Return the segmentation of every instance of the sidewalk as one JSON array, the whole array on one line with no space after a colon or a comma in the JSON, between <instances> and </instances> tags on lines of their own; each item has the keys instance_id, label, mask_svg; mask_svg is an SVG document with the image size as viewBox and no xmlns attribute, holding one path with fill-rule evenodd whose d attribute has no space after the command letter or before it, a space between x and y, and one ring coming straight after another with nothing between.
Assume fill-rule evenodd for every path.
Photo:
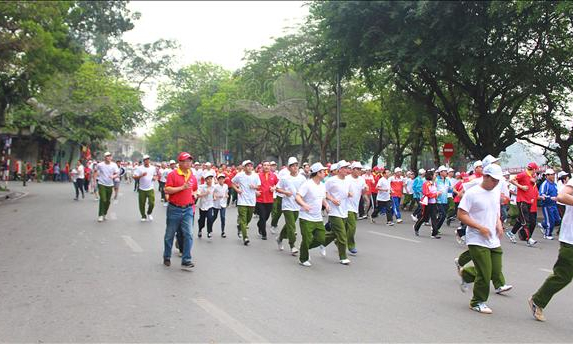
<instances>
[{"instance_id":1,"label":"sidewalk","mask_svg":"<svg viewBox=\"0 0 573 344\"><path fill-rule=\"evenodd\" d=\"M0 190L0 205L6 202L17 200L29 194L23 186L22 186L21 182L8 182L8 191L3 190L5 189ZM3 189L5 185L4 182L0 183Z\"/></svg>"}]
</instances>

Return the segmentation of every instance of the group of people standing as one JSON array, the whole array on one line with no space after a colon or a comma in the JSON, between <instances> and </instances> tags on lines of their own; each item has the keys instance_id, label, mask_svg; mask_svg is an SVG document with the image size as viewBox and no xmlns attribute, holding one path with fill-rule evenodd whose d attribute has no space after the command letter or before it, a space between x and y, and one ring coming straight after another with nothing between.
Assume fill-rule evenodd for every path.
<instances>
[{"instance_id":1,"label":"group of people standing","mask_svg":"<svg viewBox=\"0 0 573 344\"><path fill-rule=\"evenodd\" d=\"M461 222L456 232L459 242L467 244L467 250L454 260L461 279L461 288L465 293L470 283L474 283L470 309L487 315L493 311L487 306L490 280L498 294L508 292L513 286L506 284L502 269L501 239L504 235L515 244L517 235L530 246L535 245L532 235L536 224L537 204L540 199L545 221L539 224L546 240L552 240L555 227L560 224L560 251L553 273L529 301L533 316L538 320L544 320L543 310L553 295L570 282L573 276L573 184L568 173L546 169L543 182L538 181L539 166L531 162L525 170L512 178L502 170L498 159L490 155L474 163L470 172L457 172L445 166L434 169L418 171L418 177L408 170L403 177L401 168L395 168L392 175L389 169L364 167L358 162L341 161L325 166L320 163L300 165L295 157L288 158L287 165L277 171L276 162L264 161L256 167L252 161L246 160L236 169L229 170L226 165L216 167L209 164L193 164L193 156L183 151L175 161L157 167L150 164L148 156L144 156L143 164L133 171L133 179L138 181L139 207L142 221L151 221L155 201L154 182L158 181L162 200L167 209L167 222L164 240L163 264L169 267L175 238L182 258L182 269L189 270L195 266L191 256L195 207L199 213L197 237L202 238L206 226L208 239L212 239L214 222L220 217L222 239L227 237L225 227L226 210L236 194L237 215L237 236L246 247L250 244L249 225L256 213L258 234L260 240L267 240L267 221L271 219L270 232L275 235L278 249L282 251L286 239L291 253L303 267L313 266L308 251L317 247L322 256L326 256L326 247L334 242L338 251L338 261L345 266L351 264L348 255L358 254L355 236L358 220L369 217L374 224L379 214L385 213L388 227L403 221L400 209L412 209L413 232L417 237L423 224L431 226L431 238L439 240L441 227L457 218ZM98 221L105 221L115 181L121 174L119 165L112 162L110 153L106 153L104 161L97 164L93 173L98 185L100 201ZM516 220L512 230L504 227L512 212ZM284 215L284 226L278 231L278 221ZM297 248L297 219L301 240Z\"/></svg>"}]
</instances>

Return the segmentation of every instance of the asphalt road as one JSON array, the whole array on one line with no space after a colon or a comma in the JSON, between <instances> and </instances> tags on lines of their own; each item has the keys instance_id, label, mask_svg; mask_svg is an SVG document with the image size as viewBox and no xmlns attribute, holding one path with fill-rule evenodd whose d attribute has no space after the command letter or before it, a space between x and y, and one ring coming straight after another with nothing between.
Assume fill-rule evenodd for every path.
<instances>
[{"instance_id":1,"label":"asphalt road","mask_svg":"<svg viewBox=\"0 0 573 344\"><path fill-rule=\"evenodd\" d=\"M123 184L118 204L112 204L107 222L97 224L97 204L91 195L77 202L72 201L73 187L69 184L30 184L25 198L0 204L0 342L571 342L573 287L569 286L556 296L546 310L547 323L536 322L528 311L527 300L548 275L557 256L558 242L539 239L538 247L528 248L522 242L514 245L504 240L504 271L507 282L515 287L506 297L492 294L488 303L495 313L484 316L468 309L471 293L461 294L452 259L464 250L454 242L453 228L443 228L443 240L430 240L428 227L423 227L420 237L414 237L409 212L405 216L405 223L394 227L359 221L357 235L359 253L349 266L339 265L335 245L329 245L327 257L322 259L317 250L311 251L312 268L301 267L287 251L279 252L274 240L263 241L256 238L255 223L251 223L251 246L244 247L235 236L236 208L229 208L227 218L228 238L222 239L217 231L212 241L196 238L193 249L196 268L191 272L181 271L175 255L170 269L162 265L162 241L165 223L165 209L157 202L154 222L140 223L136 195L127 184ZM22 186L11 184L13 190L22 192Z\"/></svg>"}]
</instances>

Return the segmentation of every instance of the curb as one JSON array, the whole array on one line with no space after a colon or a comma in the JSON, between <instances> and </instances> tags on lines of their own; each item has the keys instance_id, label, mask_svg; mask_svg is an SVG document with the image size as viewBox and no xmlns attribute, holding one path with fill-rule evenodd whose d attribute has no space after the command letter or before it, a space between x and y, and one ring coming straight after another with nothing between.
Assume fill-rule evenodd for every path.
<instances>
[{"instance_id":1,"label":"curb","mask_svg":"<svg viewBox=\"0 0 573 344\"><path fill-rule=\"evenodd\" d=\"M30 193L26 192L12 192L5 195L1 196L0 200L0 204L6 202L18 200L28 195Z\"/></svg>"}]
</instances>

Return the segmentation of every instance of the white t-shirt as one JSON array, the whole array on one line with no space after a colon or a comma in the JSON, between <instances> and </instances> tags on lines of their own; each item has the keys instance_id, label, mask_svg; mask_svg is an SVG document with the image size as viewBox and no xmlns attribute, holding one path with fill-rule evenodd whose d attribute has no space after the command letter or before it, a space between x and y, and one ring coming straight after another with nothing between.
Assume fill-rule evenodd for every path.
<instances>
[{"instance_id":1,"label":"white t-shirt","mask_svg":"<svg viewBox=\"0 0 573 344\"><path fill-rule=\"evenodd\" d=\"M218 183L214 185L214 194L217 198L214 202L214 208L218 209L225 208L226 208L227 204L228 191L228 187L227 184L220 185Z\"/></svg>"},{"instance_id":2,"label":"white t-shirt","mask_svg":"<svg viewBox=\"0 0 573 344\"><path fill-rule=\"evenodd\" d=\"M475 178L467 182L462 184L464 191L467 191L475 186L480 185L483 181L483 177L478 177L480 178Z\"/></svg>"},{"instance_id":3,"label":"white t-shirt","mask_svg":"<svg viewBox=\"0 0 573 344\"><path fill-rule=\"evenodd\" d=\"M510 204L515 205L517 205L517 200L516 202L517 196L516 194L511 194L510 192ZM517 193L517 186L510 183L508 183L508 190L509 190L513 192Z\"/></svg>"},{"instance_id":4,"label":"white t-shirt","mask_svg":"<svg viewBox=\"0 0 573 344\"><path fill-rule=\"evenodd\" d=\"M115 163L111 163L107 164L105 162L101 162L97 164L97 168L98 176L97 174L98 184L105 186L112 186L114 185L112 177L114 173L119 175L119 169Z\"/></svg>"},{"instance_id":5,"label":"white t-shirt","mask_svg":"<svg viewBox=\"0 0 573 344\"><path fill-rule=\"evenodd\" d=\"M510 184L506 181L508 180L503 179L498 183L500 190L500 192L504 195L509 199L510 197L509 186Z\"/></svg>"},{"instance_id":6,"label":"white t-shirt","mask_svg":"<svg viewBox=\"0 0 573 344\"><path fill-rule=\"evenodd\" d=\"M85 179L85 175L84 166L80 164L76 169L77 171L77 178L80 179Z\"/></svg>"},{"instance_id":7,"label":"white t-shirt","mask_svg":"<svg viewBox=\"0 0 573 344\"><path fill-rule=\"evenodd\" d=\"M301 208L299 214L299 218L309 221L314 222L322 222L323 220L321 211L322 209L322 203L326 195L326 191L325 186L323 182L316 184L311 178L301 185L301 186L297 193L301 196L305 203L307 203L310 207L308 213Z\"/></svg>"},{"instance_id":8,"label":"white t-shirt","mask_svg":"<svg viewBox=\"0 0 573 344\"><path fill-rule=\"evenodd\" d=\"M345 177L345 179L341 179L337 176L336 176L329 179L325 184L325 188L327 193L332 197L339 201L340 205L336 205L329 200L327 200L330 208L328 215L337 217L342 218L348 218L348 204L349 198L348 194L350 189L350 184L348 180L349 177Z\"/></svg>"},{"instance_id":9,"label":"white t-shirt","mask_svg":"<svg viewBox=\"0 0 573 344\"><path fill-rule=\"evenodd\" d=\"M459 208L467 211L472 219L489 229L491 236L489 239L480 234L478 230L468 225L466 233L466 245L475 245L490 248L496 248L501 246L500 240L497 234L496 228L497 222L500 217L500 192L495 189L488 191L479 186L469 189L464 195L459 205Z\"/></svg>"},{"instance_id":10,"label":"white t-shirt","mask_svg":"<svg viewBox=\"0 0 573 344\"><path fill-rule=\"evenodd\" d=\"M153 189L153 177L155 176L157 169L153 166L145 167L143 164L136 169L134 175L137 176L141 176L143 177L139 178L139 190L146 191ZM144 176L142 176L144 173L148 173Z\"/></svg>"},{"instance_id":11,"label":"white t-shirt","mask_svg":"<svg viewBox=\"0 0 573 344\"><path fill-rule=\"evenodd\" d=\"M379 180L376 187L378 192L377 195L377 201L389 201L390 199L390 183L388 179L383 177L379 179ZM385 191L380 190L380 188L384 189Z\"/></svg>"},{"instance_id":12,"label":"white t-shirt","mask_svg":"<svg viewBox=\"0 0 573 344\"><path fill-rule=\"evenodd\" d=\"M352 176L345 177L350 184L350 193L352 193L352 197L348 201L348 210L355 213L359 213L359 203L363 192L367 186L365 180L361 175L356 178Z\"/></svg>"},{"instance_id":13,"label":"white t-shirt","mask_svg":"<svg viewBox=\"0 0 573 344\"><path fill-rule=\"evenodd\" d=\"M279 181L284 178L288 178L290 175L290 173L288 169L287 168L283 168L278 172L277 177ZM284 196L284 195L280 193L276 193L277 197L279 197L283 198Z\"/></svg>"},{"instance_id":14,"label":"white t-shirt","mask_svg":"<svg viewBox=\"0 0 573 344\"><path fill-rule=\"evenodd\" d=\"M565 186L565 184L560 180L558 182L557 180L556 186L557 188L557 192L560 193L563 189ZM563 203L557 202L557 204L561 205L565 205Z\"/></svg>"},{"instance_id":15,"label":"white t-shirt","mask_svg":"<svg viewBox=\"0 0 573 344\"><path fill-rule=\"evenodd\" d=\"M560 229L559 240L562 242L573 245L573 206L565 205L566 209L563 217ZM573 179L570 179L566 185L573 188Z\"/></svg>"},{"instance_id":16,"label":"white t-shirt","mask_svg":"<svg viewBox=\"0 0 573 344\"><path fill-rule=\"evenodd\" d=\"M279 180L277 187L282 190L291 192L293 194L289 197L281 193L276 193L282 196L282 210L295 211L299 211L300 207L296 201L296 194L300 187L308 180L301 174L299 173L295 176L289 175Z\"/></svg>"},{"instance_id":17,"label":"white t-shirt","mask_svg":"<svg viewBox=\"0 0 573 344\"><path fill-rule=\"evenodd\" d=\"M251 188L251 185L261 186L259 175L253 172L249 175L242 171L235 176L231 181L238 186L242 193L238 194L237 199L237 205L242 206L256 206L256 189Z\"/></svg>"},{"instance_id":18,"label":"white t-shirt","mask_svg":"<svg viewBox=\"0 0 573 344\"><path fill-rule=\"evenodd\" d=\"M409 177L405 179L405 187L404 187L406 194L413 194L413 185L414 179L413 179Z\"/></svg>"},{"instance_id":19,"label":"white t-shirt","mask_svg":"<svg viewBox=\"0 0 573 344\"><path fill-rule=\"evenodd\" d=\"M206 184L201 184L198 188L199 193L204 194L206 191L208 194L202 197L200 197L201 200L200 205L200 209L204 211L214 207L214 192L215 188L212 184L210 187Z\"/></svg>"},{"instance_id":20,"label":"white t-shirt","mask_svg":"<svg viewBox=\"0 0 573 344\"><path fill-rule=\"evenodd\" d=\"M76 182L78 178L78 172L76 168L72 169L70 173L72 182Z\"/></svg>"}]
</instances>

